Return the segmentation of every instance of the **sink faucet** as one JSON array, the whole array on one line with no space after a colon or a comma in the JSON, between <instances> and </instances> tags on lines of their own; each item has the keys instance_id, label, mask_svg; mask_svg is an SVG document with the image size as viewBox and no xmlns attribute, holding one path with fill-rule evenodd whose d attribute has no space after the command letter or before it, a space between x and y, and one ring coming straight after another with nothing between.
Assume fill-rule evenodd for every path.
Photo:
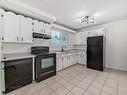
<instances>
[{"instance_id":1,"label":"sink faucet","mask_svg":"<svg viewBox=\"0 0 127 95\"><path fill-rule=\"evenodd\" d=\"M64 48L66 48L66 45L62 45L61 50L62 51L64 51Z\"/></svg>"}]
</instances>

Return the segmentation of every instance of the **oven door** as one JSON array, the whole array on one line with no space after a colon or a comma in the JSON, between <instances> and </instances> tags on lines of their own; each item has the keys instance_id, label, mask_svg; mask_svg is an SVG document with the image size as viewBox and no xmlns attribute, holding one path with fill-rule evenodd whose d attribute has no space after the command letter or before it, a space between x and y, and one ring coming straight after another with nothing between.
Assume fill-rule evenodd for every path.
<instances>
[{"instance_id":1,"label":"oven door","mask_svg":"<svg viewBox=\"0 0 127 95\"><path fill-rule=\"evenodd\" d=\"M35 71L36 71L35 74L35 78L37 82L39 82L45 79L54 75L56 75L56 55L54 52L53 54L49 54L39 55L37 56L35 62L36 60Z\"/></svg>"}]
</instances>

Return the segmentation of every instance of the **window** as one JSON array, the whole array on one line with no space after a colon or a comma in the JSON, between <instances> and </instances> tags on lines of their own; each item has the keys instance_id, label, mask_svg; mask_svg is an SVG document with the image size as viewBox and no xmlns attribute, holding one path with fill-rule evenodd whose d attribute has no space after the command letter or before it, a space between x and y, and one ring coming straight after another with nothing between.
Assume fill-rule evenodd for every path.
<instances>
[{"instance_id":1,"label":"window","mask_svg":"<svg viewBox=\"0 0 127 95\"><path fill-rule=\"evenodd\" d=\"M59 46L60 44L60 32L56 31L57 30L52 30L51 35L51 46Z\"/></svg>"},{"instance_id":2,"label":"window","mask_svg":"<svg viewBox=\"0 0 127 95\"><path fill-rule=\"evenodd\" d=\"M69 34L66 32L61 32L61 45L68 45L69 39Z\"/></svg>"},{"instance_id":3,"label":"window","mask_svg":"<svg viewBox=\"0 0 127 95\"><path fill-rule=\"evenodd\" d=\"M55 46L68 45L69 39L69 33L59 30L52 30L51 33L51 46Z\"/></svg>"}]
</instances>

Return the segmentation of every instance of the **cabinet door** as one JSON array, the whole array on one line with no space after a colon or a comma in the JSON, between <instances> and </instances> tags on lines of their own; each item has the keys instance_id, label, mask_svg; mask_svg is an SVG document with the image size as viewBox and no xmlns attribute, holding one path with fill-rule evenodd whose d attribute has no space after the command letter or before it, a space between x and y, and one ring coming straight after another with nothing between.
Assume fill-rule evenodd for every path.
<instances>
[{"instance_id":1,"label":"cabinet door","mask_svg":"<svg viewBox=\"0 0 127 95\"><path fill-rule=\"evenodd\" d=\"M44 24L45 23L41 22L40 23L41 30L40 30L43 35L44 33Z\"/></svg>"},{"instance_id":2,"label":"cabinet door","mask_svg":"<svg viewBox=\"0 0 127 95\"><path fill-rule=\"evenodd\" d=\"M96 36L100 36L105 35L105 29L103 28L99 28L101 29L97 29L96 34Z\"/></svg>"},{"instance_id":3,"label":"cabinet door","mask_svg":"<svg viewBox=\"0 0 127 95\"><path fill-rule=\"evenodd\" d=\"M0 9L0 42L5 39L2 38L4 37L3 32L3 14L4 10Z\"/></svg>"},{"instance_id":4,"label":"cabinet door","mask_svg":"<svg viewBox=\"0 0 127 95\"><path fill-rule=\"evenodd\" d=\"M67 54L67 62L66 67L69 67L71 64L71 58L70 54Z\"/></svg>"},{"instance_id":5,"label":"cabinet door","mask_svg":"<svg viewBox=\"0 0 127 95\"><path fill-rule=\"evenodd\" d=\"M73 54L70 54L70 64L69 62L70 66L73 65L74 61L73 58Z\"/></svg>"},{"instance_id":6,"label":"cabinet door","mask_svg":"<svg viewBox=\"0 0 127 95\"><path fill-rule=\"evenodd\" d=\"M19 41L19 16L18 16L15 14L11 12L6 12L3 14L3 18L4 30L4 38L6 42L15 42Z\"/></svg>"},{"instance_id":7,"label":"cabinet door","mask_svg":"<svg viewBox=\"0 0 127 95\"><path fill-rule=\"evenodd\" d=\"M56 62L57 66L56 64L57 68L56 66L57 70L58 71L62 70L62 60L60 56L61 55L57 55L57 62L56 60L57 64Z\"/></svg>"},{"instance_id":8,"label":"cabinet door","mask_svg":"<svg viewBox=\"0 0 127 95\"><path fill-rule=\"evenodd\" d=\"M51 35L50 25L46 23L44 25L44 33L48 35Z\"/></svg>"},{"instance_id":9,"label":"cabinet door","mask_svg":"<svg viewBox=\"0 0 127 95\"><path fill-rule=\"evenodd\" d=\"M80 54L80 56L81 64L85 65L84 60L85 59L83 55L84 54Z\"/></svg>"},{"instance_id":10,"label":"cabinet door","mask_svg":"<svg viewBox=\"0 0 127 95\"><path fill-rule=\"evenodd\" d=\"M82 63L82 59L80 54L76 55L78 56L77 59L78 63L81 64Z\"/></svg>"},{"instance_id":11,"label":"cabinet door","mask_svg":"<svg viewBox=\"0 0 127 95\"><path fill-rule=\"evenodd\" d=\"M86 55L84 53L83 58L83 62L85 66L86 64Z\"/></svg>"},{"instance_id":12,"label":"cabinet door","mask_svg":"<svg viewBox=\"0 0 127 95\"><path fill-rule=\"evenodd\" d=\"M78 62L77 58L78 60L78 57L76 53L74 57L75 59L75 64L79 63Z\"/></svg>"},{"instance_id":13,"label":"cabinet door","mask_svg":"<svg viewBox=\"0 0 127 95\"><path fill-rule=\"evenodd\" d=\"M72 65L76 64L76 60L75 55L74 53L72 56Z\"/></svg>"},{"instance_id":14,"label":"cabinet door","mask_svg":"<svg viewBox=\"0 0 127 95\"><path fill-rule=\"evenodd\" d=\"M81 40L81 36L80 33L77 33L76 36L76 44L80 44Z\"/></svg>"},{"instance_id":15,"label":"cabinet door","mask_svg":"<svg viewBox=\"0 0 127 95\"><path fill-rule=\"evenodd\" d=\"M34 20L34 32L37 33L41 33L41 25L39 21L38 20Z\"/></svg>"},{"instance_id":16,"label":"cabinet door","mask_svg":"<svg viewBox=\"0 0 127 95\"><path fill-rule=\"evenodd\" d=\"M63 62L62 65L63 63L63 68L69 67L68 66L68 60L66 54L63 58Z\"/></svg>"},{"instance_id":17,"label":"cabinet door","mask_svg":"<svg viewBox=\"0 0 127 95\"><path fill-rule=\"evenodd\" d=\"M31 44L32 40L32 36L33 28L32 22L34 21L30 18L26 18L26 28L27 26L26 31L27 32L25 36L25 32L24 34L23 38L24 36L24 41L26 42L30 42Z\"/></svg>"},{"instance_id":18,"label":"cabinet door","mask_svg":"<svg viewBox=\"0 0 127 95\"><path fill-rule=\"evenodd\" d=\"M69 57L70 57L69 66L73 65L73 60L74 62L73 58L73 54L70 54Z\"/></svg>"},{"instance_id":19,"label":"cabinet door","mask_svg":"<svg viewBox=\"0 0 127 95\"><path fill-rule=\"evenodd\" d=\"M20 18L20 29L21 41L25 43L31 43L32 41L32 28L33 30L32 23L32 19L30 18L26 18L23 16L18 17Z\"/></svg>"}]
</instances>

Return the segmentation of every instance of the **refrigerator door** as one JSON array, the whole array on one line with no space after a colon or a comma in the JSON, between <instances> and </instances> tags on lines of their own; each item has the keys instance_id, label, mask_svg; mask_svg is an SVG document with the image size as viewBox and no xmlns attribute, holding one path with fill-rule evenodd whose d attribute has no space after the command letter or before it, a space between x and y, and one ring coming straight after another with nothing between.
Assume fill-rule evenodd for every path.
<instances>
[{"instance_id":1,"label":"refrigerator door","mask_svg":"<svg viewBox=\"0 0 127 95\"><path fill-rule=\"evenodd\" d=\"M103 71L103 36L99 36L95 37L89 37L87 40L87 67L93 69L101 71Z\"/></svg>"}]
</instances>

